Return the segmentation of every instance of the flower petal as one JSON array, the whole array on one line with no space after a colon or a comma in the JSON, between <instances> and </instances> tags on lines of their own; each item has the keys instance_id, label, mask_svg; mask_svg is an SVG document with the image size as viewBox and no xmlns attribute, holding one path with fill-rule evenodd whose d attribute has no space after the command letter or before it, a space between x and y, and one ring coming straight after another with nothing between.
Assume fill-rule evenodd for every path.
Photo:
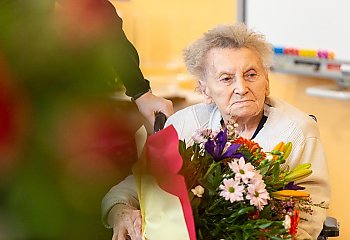
<instances>
[{"instance_id":1,"label":"flower petal","mask_svg":"<svg viewBox=\"0 0 350 240\"><path fill-rule=\"evenodd\" d=\"M210 155L214 157L214 160L216 156L215 155L214 148L215 150L215 144L214 140L210 139L205 143L205 149Z\"/></svg>"},{"instance_id":2,"label":"flower petal","mask_svg":"<svg viewBox=\"0 0 350 240\"><path fill-rule=\"evenodd\" d=\"M293 182L289 182L284 188L284 189L291 190L303 190L306 188L301 186L300 186L294 183L294 180Z\"/></svg>"},{"instance_id":3,"label":"flower petal","mask_svg":"<svg viewBox=\"0 0 350 240\"><path fill-rule=\"evenodd\" d=\"M226 145L227 139L227 130L225 129L224 131L220 131L215 138L216 146L215 150L216 156L220 157Z\"/></svg>"},{"instance_id":4,"label":"flower petal","mask_svg":"<svg viewBox=\"0 0 350 240\"><path fill-rule=\"evenodd\" d=\"M231 157L238 158L238 155L240 155L240 158L242 154L238 153L235 152L240 148L241 144L233 144L231 145L230 145L223 155L222 154L221 159L228 158L233 158Z\"/></svg>"}]
</instances>

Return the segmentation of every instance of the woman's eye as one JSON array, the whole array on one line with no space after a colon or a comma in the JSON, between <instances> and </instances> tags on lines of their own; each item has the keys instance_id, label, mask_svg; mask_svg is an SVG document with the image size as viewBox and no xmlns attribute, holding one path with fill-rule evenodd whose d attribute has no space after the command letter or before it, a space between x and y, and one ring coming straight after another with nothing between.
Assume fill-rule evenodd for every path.
<instances>
[{"instance_id":1,"label":"woman's eye","mask_svg":"<svg viewBox=\"0 0 350 240\"><path fill-rule=\"evenodd\" d=\"M225 77L220 79L222 80L220 81L227 82L228 82L232 80L232 78L230 77Z\"/></svg>"},{"instance_id":2,"label":"woman's eye","mask_svg":"<svg viewBox=\"0 0 350 240\"><path fill-rule=\"evenodd\" d=\"M248 80L253 80L258 76L257 73L247 73L249 74L245 74L245 79Z\"/></svg>"}]
</instances>

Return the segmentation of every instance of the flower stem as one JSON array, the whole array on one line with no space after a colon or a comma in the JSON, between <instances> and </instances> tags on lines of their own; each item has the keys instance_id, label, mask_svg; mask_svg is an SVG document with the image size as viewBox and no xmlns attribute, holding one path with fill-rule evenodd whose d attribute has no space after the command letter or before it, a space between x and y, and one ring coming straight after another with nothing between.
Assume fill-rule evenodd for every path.
<instances>
[{"instance_id":1,"label":"flower stem","mask_svg":"<svg viewBox=\"0 0 350 240\"><path fill-rule=\"evenodd\" d=\"M203 179L206 179L207 177L212 171L217 164L221 164L219 162L217 163L218 162L213 162L210 166L209 168L203 177Z\"/></svg>"}]
</instances>

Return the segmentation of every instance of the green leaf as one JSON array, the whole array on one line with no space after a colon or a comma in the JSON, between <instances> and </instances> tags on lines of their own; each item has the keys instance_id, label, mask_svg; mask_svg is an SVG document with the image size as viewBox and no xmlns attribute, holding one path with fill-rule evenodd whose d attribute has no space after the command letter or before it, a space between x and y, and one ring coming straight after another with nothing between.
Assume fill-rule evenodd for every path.
<instances>
[{"instance_id":1,"label":"green leaf","mask_svg":"<svg viewBox=\"0 0 350 240\"><path fill-rule=\"evenodd\" d=\"M272 178L274 182L278 179L280 172L280 165L278 161L277 160L274 164L273 168L272 177Z\"/></svg>"},{"instance_id":2,"label":"green leaf","mask_svg":"<svg viewBox=\"0 0 350 240\"><path fill-rule=\"evenodd\" d=\"M266 165L260 168L259 171L262 176L265 176L267 172L269 169L270 165L268 165L270 164Z\"/></svg>"},{"instance_id":3,"label":"green leaf","mask_svg":"<svg viewBox=\"0 0 350 240\"><path fill-rule=\"evenodd\" d=\"M253 210L255 208L250 206L248 207L242 208L238 211L237 215L242 215L247 213Z\"/></svg>"},{"instance_id":4,"label":"green leaf","mask_svg":"<svg viewBox=\"0 0 350 240\"><path fill-rule=\"evenodd\" d=\"M275 240L286 240L283 238L281 238L277 236L269 236L270 239Z\"/></svg>"},{"instance_id":5,"label":"green leaf","mask_svg":"<svg viewBox=\"0 0 350 240\"><path fill-rule=\"evenodd\" d=\"M248 240L251 234L251 233L247 231L243 231L243 238L244 240Z\"/></svg>"},{"instance_id":6,"label":"green leaf","mask_svg":"<svg viewBox=\"0 0 350 240\"><path fill-rule=\"evenodd\" d=\"M186 145L185 141L179 140L179 150L180 154L185 152L186 150Z\"/></svg>"},{"instance_id":7,"label":"green leaf","mask_svg":"<svg viewBox=\"0 0 350 240\"><path fill-rule=\"evenodd\" d=\"M269 222L259 225L260 230L261 229L264 229L269 227L273 224L272 220L271 222Z\"/></svg>"}]
</instances>

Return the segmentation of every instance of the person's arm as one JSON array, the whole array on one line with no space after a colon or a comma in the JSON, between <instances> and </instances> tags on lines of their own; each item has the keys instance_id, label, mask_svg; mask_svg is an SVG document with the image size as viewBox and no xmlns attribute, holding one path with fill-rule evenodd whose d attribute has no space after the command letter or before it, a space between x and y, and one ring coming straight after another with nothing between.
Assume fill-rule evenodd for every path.
<instances>
[{"instance_id":1,"label":"person's arm","mask_svg":"<svg viewBox=\"0 0 350 240\"><path fill-rule=\"evenodd\" d=\"M64 0L57 0L61 8L65 11L65 15L70 21L69 28L72 28L72 32L78 31L85 36L84 39L89 39L93 38L97 40L101 39L97 35L101 34L103 41L107 40L108 49L109 63L113 70L116 79L122 83L126 89L126 95L132 98L140 111L147 119L152 126L154 122L154 112L161 111L168 117L173 113L173 107L171 101L165 99L154 95L150 92L150 83L144 77L139 66L139 56L137 51L131 42L127 38L122 28L122 21L112 3L107 0L80 0L76 1ZM97 22L99 31L91 31L91 26L83 21L91 13Z\"/></svg>"},{"instance_id":2,"label":"person's arm","mask_svg":"<svg viewBox=\"0 0 350 240\"><path fill-rule=\"evenodd\" d=\"M138 195L136 189L136 183L133 175L130 175L124 180L115 186L111 188L109 192L103 198L101 207L102 213L102 221L106 228L113 228L113 235L112 240L127 239L127 234L132 240L141 239L141 214L139 208Z\"/></svg>"},{"instance_id":3,"label":"person's arm","mask_svg":"<svg viewBox=\"0 0 350 240\"><path fill-rule=\"evenodd\" d=\"M129 41L124 34L121 34L118 39L118 44L115 61L113 65L118 80L122 81L126 89L126 95L130 96L131 98L136 104L139 110L142 114L149 122L152 126L154 123L154 112L161 111L168 117L173 114L173 106L172 102L161 97L156 96L152 93L150 88L149 81L145 79L139 67L139 59L137 51L134 47Z\"/></svg>"},{"instance_id":4,"label":"person's arm","mask_svg":"<svg viewBox=\"0 0 350 240\"><path fill-rule=\"evenodd\" d=\"M143 92L147 92L150 88L149 83L144 77L139 67L139 57L137 52L133 45L127 38L122 27L123 22L112 3L107 0L77 0L73 1L69 0L56 0L56 6L65 13L61 16L69 24L64 28L70 28L74 31L78 31L79 35L86 34L85 39L94 38L103 41L107 41L111 62L112 67L114 68L117 79L121 81L127 89L126 93L128 96L137 98ZM91 20L85 19L91 17L96 22L94 26L91 26Z\"/></svg>"},{"instance_id":5,"label":"person's arm","mask_svg":"<svg viewBox=\"0 0 350 240\"><path fill-rule=\"evenodd\" d=\"M116 76L118 81L122 82L126 89L126 95L136 100L137 99L150 90L150 86L149 81L145 79L139 67L139 57L137 51L130 41L127 38L121 29L120 35L119 33L115 43L115 51L112 66L115 71ZM119 17L117 13L115 17Z\"/></svg>"},{"instance_id":6,"label":"person's arm","mask_svg":"<svg viewBox=\"0 0 350 240\"><path fill-rule=\"evenodd\" d=\"M85 37L88 38L95 38L104 41L108 40L107 42L109 49L110 64L114 70L118 80L121 81L126 88L126 93L128 96L136 98L147 92L150 88L149 83L144 77L139 67L139 57L137 52L133 45L127 38L122 27L123 22L112 3L107 0L80 0L76 1L66 0L57 0L61 7L61 8L65 10L65 15L70 21L71 26L74 30L91 34ZM95 27L93 27L100 31L91 31L90 28L93 28L84 20L91 14L96 22ZM92 34L99 34L102 36L95 36Z\"/></svg>"},{"instance_id":7,"label":"person's arm","mask_svg":"<svg viewBox=\"0 0 350 240\"><path fill-rule=\"evenodd\" d=\"M133 175L130 175L124 180L110 189L110 190L104 197L102 201L101 209L102 211L102 221L107 228L111 228L113 225L108 222L108 216L112 208L117 204L122 204L126 206L129 206L135 209L139 209L138 195L136 189L136 184L135 179Z\"/></svg>"}]
</instances>

